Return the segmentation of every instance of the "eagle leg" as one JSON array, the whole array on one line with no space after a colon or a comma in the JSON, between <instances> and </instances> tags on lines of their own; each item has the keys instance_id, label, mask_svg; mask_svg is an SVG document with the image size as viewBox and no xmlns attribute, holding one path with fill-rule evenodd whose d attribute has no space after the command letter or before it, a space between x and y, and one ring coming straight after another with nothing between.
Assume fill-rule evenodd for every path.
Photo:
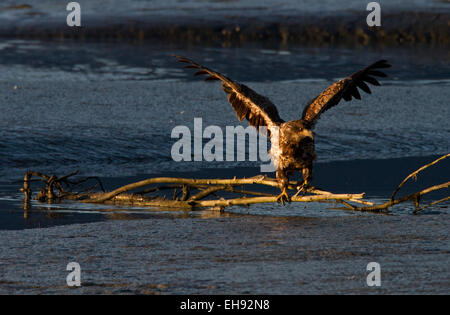
<instances>
[{"instance_id":1,"label":"eagle leg","mask_svg":"<svg viewBox=\"0 0 450 315\"><path fill-rule=\"evenodd\" d=\"M297 186L298 191L297 191L293 197L297 197L302 191L304 196L305 195L307 191L308 186L309 188L308 181L306 178L303 183L299 186Z\"/></svg>"},{"instance_id":2,"label":"eagle leg","mask_svg":"<svg viewBox=\"0 0 450 315\"><path fill-rule=\"evenodd\" d=\"M286 201L290 202L290 198L288 194L287 189L288 188L284 187L281 194L277 196L277 197L276 201L279 202L284 206Z\"/></svg>"},{"instance_id":3,"label":"eagle leg","mask_svg":"<svg viewBox=\"0 0 450 315\"><path fill-rule=\"evenodd\" d=\"M294 197L298 196L302 191L304 196L305 195L308 189L309 187L310 189L309 182L313 181L312 180L312 165L308 166L310 167L306 167L302 169L302 175L304 180L302 184L296 188L299 190L295 193Z\"/></svg>"},{"instance_id":4,"label":"eagle leg","mask_svg":"<svg viewBox=\"0 0 450 315\"><path fill-rule=\"evenodd\" d=\"M276 201L281 202L284 206L286 201L290 202L290 198L287 191L289 180L285 170L281 169L277 169L276 176L279 183L282 191L280 195L278 195Z\"/></svg>"}]
</instances>

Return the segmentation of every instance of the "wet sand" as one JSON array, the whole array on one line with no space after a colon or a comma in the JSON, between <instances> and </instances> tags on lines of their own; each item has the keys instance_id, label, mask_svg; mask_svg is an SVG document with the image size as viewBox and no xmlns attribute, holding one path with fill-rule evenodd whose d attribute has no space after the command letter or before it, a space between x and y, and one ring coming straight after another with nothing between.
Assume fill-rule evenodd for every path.
<instances>
[{"instance_id":1,"label":"wet sand","mask_svg":"<svg viewBox=\"0 0 450 315\"><path fill-rule=\"evenodd\" d=\"M324 218L285 217L242 215L225 215L209 218L165 218L156 216L151 220L113 221L18 231L3 231L0 247L0 263L1 267L0 294L44 293L49 294L113 293L118 294L329 294L340 293L347 294L378 293L401 294L448 294L450 289L449 229L449 214L414 216L356 216ZM74 260L81 265L82 287L74 289L66 286L66 265ZM367 264L372 261L381 264L382 287L366 286Z\"/></svg>"}]
</instances>

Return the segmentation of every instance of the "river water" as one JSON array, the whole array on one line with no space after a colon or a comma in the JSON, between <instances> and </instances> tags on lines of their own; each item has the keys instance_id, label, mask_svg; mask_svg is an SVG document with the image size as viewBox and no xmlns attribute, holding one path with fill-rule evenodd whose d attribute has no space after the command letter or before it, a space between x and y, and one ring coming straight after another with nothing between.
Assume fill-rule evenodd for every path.
<instances>
[{"instance_id":1,"label":"river water","mask_svg":"<svg viewBox=\"0 0 450 315\"><path fill-rule=\"evenodd\" d=\"M192 130L194 118L202 118L203 127L214 125L223 128L239 124L218 83L203 82L175 62L172 53L184 55L249 86L272 100L285 120L300 118L304 105L332 83L379 59L386 59L392 64L380 87L374 87L371 95L362 95L362 101L343 102L323 115L316 128L316 146L318 158L315 168L315 186L338 193L365 192L369 201L384 201L407 174L449 151L450 58L447 49L420 46L376 47L311 46L265 43L247 43L237 46L163 44L156 42L80 42L13 39L2 39L0 43L0 243L0 293L70 293L64 285L66 262L77 261L84 267L86 284L78 293L292 293L448 293L448 202L430 208L418 216L412 216L413 205L405 204L394 208L393 216L377 216L330 209L328 204L259 205L250 207L231 207L224 213L203 211L197 213L154 211L133 207L93 206L74 203L44 204L33 200L30 211L24 212L21 188L24 173L28 170L60 175L79 169L82 176L100 176L108 189L153 176L177 176L203 178L254 176L260 173L260 161L174 162L170 150L177 139L171 138L173 127L186 126ZM166 15L192 13L197 8L225 15L221 7L250 5L254 13L259 11L254 2L212 1L176 2L175 10L169 10L162 1L132 1L128 8L132 15L150 8ZM30 7L14 8L16 1L2 2L1 20L27 26L40 16L29 11L41 12L57 18L66 14L51 11L64 6L56 1L28 1ZM444 161L404 187L403 194L448 181L449 161ZM365 286L365 267L369 261L379 261L386 272L384 286L376 292ZM334 15L336 6L331 0L327 8L308 1L301 8L292 1L283 2L278 11L306 10ZM98 13L100 7L113 15L120 13L115 1L92 1L80 4L91 13ZM438 1L414 1L413 9L439 11L448 4ZM392 8L409 9L410 1L391 1ZM445 192L424 198L425 202L445 196ZM347 1L349 8L359 8L359 1Z\"/></svg>"},{"instance_id":2,"label":"river water","mask_svg":"<svg viewBox=\"0 0 450 315\"><path fill-rule=\"evenodd\" d=\"M181 67L170 54L175 53L188 56L239 81L244 82L276 103L281 116L286 120L299 118L305 104L333 82L378 59L387 59L394 66L387 70L388 78L382 79L383 86L372 88L373 95L363 95L362 101L345 102L323 115L315 130L319 165L336 161L373 160L436 156L448 152L450 135L448 122L449 110L447 105L450 67L446 53L435 49L432 55L427 55L425 50L379 50L367 48L356 50L338 48L282 47L260 47L256 44L238 48L168 46L155 44L75 43L11 40L2 42L0 58L1 83L5 100L0 104L2 116L0 123L0 172L2 184L3 211L21 207L20 180L28 169L48 173L66 174L79 169L82 175L120 178L143 177L170 172L182 172L187 176L210 174L215 170L248 167L248 177L258 174L261 161L250 162L247 155L246 161L174 162L170 150L178 138L171 138L172 128L185 125L193 131L194 118L202 118L203 128L213 124L222 128L239 124L218 84L203 82ZM12 228L30 225L21 215L13 225L8 218L1 223ZM386 197L396 182L391 182L384 192L374 197ZM413 170L407 168L397 174L397 182Z\"/></svg>"}]
</instances>

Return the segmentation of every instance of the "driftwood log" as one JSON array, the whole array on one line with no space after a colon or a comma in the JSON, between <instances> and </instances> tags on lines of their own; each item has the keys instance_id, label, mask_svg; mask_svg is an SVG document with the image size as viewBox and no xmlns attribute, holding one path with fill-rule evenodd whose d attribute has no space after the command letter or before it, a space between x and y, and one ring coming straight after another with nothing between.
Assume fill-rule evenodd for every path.
<instances>
[{"instance_id":1,"label":"driftwood log","mask_svg":"<svg viewBox=\"0 0 450 315\"><path fill-rule=\"evenodd\" d=\"M41 184L40 190L34 198L42 202L50 203L65 200L74 200L84 203L130 205L160 209L191 210L217 210L222 211L229 206L265 203L275 203L277 198L275 194L254 190L243 189L249 186L260 186L279 187L275 179L264 176L259 176L248 178L216 179L193 179L166 177L152 178L122 186L112 191L106 192L99 177L88 177L76 180L72 179L79 171L60 177L53 175L49 176L38 172L28 171L24 177L24 183L21 189L25 196L24 204L25 209L29 208L32 197L31 182L37 182ZM365 193L347 194L336 194L311 187L301 191L297 191L299 186L297 182L291 181L288 188L293 191L290 202L316 202L337 203L344 206L336 209L341 209L379 213L388 213L390 208L395 205L409 201L413 201L415 206L415 214L428 207L449 200L450 196L432 202L426 205L421 206L420 201L423 196L434 191L450 188L450 181L429 187L420 191L399 198L395 198L398 192L409 179L417 179L417 175L427 168L450 156L449 153L409 174L393 192L390 199L384 203L378 204L363 199Z\"/></svg>"}]
</instances>

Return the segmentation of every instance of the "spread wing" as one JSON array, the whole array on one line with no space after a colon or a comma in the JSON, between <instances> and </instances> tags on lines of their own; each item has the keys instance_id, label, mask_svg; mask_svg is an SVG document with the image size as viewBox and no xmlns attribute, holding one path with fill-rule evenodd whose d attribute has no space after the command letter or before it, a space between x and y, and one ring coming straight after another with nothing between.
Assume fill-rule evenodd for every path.
<instances>
[{"instance_id":1,"label":"spread wing","mask_svg":"<svg viewBox=\"0 0 450 315\"><path fill-rule=\"evenodd\" d=\"M302 119L314 126L321 114L339 103L342 98L346 101L350 101L353 97L357 99L361 99L361 96L358 90L358 88L371 95L371 91L366 82L376 86L380 86L380 83L372 76L385 77L388 75L376 69L387 68L392 66L385 60L380 60L344 79L338 81L330 86L317 97L308 105L305 108L303 112Z\"/></svg>"},{"instance_id":2,"label":"spread wing","mask_svg":"<svg viewBox=\"0 0 450 315\"><path fill-rule=\"evenodd\" d=\"M217 72L202 66L189 59L179 56L173 55L178 58L178 62L188 63L184 68L190 68L199 69L194 75L207 75L206 81L218 80L222 81L222 88L228 95L228 100L235 111L239 120L242 121L245 117L249 123L249 124L259 129L264 126L268 128L279 125L284 122L280 117L276 107L268 98L258 94L247 86L238 83Z\"/></svg>"}]
</instances>

